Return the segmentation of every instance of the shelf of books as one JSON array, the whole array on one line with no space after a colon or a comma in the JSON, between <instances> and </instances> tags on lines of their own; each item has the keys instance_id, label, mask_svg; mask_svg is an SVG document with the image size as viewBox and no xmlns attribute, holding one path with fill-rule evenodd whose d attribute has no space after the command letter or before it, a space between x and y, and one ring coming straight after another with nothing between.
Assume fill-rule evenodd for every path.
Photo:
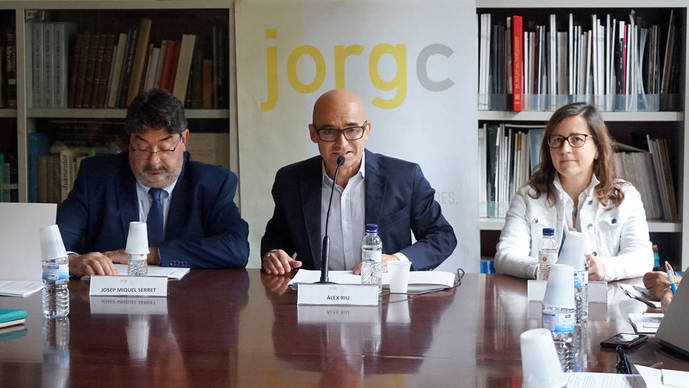
<instances>
[{"instance_id":1,"label":"shelf of books","mask_svg":"<svg viewBox=\"0 0 689 388\"><path fill-rule=\"evenodd\" d=\"M24 12L22 31L24 77L18 86L25 96L18 119L20 125L26 128L25 179L19 179L19 200L61 203L70 191L81 161L87 156L124 151L128 146L123 127L127 107L137 94L148 89L160 87L168 90L184 103L191 133L187 147L194 159L223 166L229 168L230 100L229 73L230 35L230 3L214 1L197 3L188 1L154 2L125 2L85 2L76 9L75 2L39 2Z\"/></svg>"},{"instance_id":2,"label":"shelf of books","mask_svg":"<svg viewBox=\"0 0 689 388\"><path fill-rule=\"evenodd\" d=\"M72 109L68 108L64 109L58 108L33 108L28 110L29 117L34 118L103 118L124 119L126 116L126 109L122 108L109 109L87 108L89 109L78 108ZM225 109L185 109L185 115L187 119L229 119L229 112ZM0 111L0 117L2 117L2 111ZM10 118L15 116L6 116ZM16 115L16 111L13 113Z\"/></svg>"},{"instance_id":3,"label":"shelf of books","mask_svg":"<svg viewBox=\"0 0 689 388\"><path fill-rule=\"evenodd\" d=\"M18 200L18 149L16 116L17 118L17 95L16 48L15 15L14 10L0 10L0 202L10 202Z\"/></svg>"},{"instance_id":4,"label":"shelf of books","mask_svg":"<svg viewBox=\"0 0 689 388\"><path fill-rule=\"evenodd\" d=\"M618 177L630 182L641 192L652 238L664 241L661 250L679 270L689 266L689 256L683 263L681 252L689 252L689 243L680 238L689 227L681 222L688 214L682 206L688 199L683 183L689 180L689 170L685 156L689 142L684 135L688 128L683 116L687 108L683 97L686 68L683 46L686 36L687 8L665 2L650 8L633 2L623 8L604 1L588 6L579 3L574 7L557 0L553 2L529 1L516 3L489 1L477 1L478 84L477 89L480 175L479 179L480 225L483 238L496 239L495 231L501 230L512 196L518 188L528 183L529 176L539 167L539 152L546 123L555 109L568 103L582 101L598 106L614 140L614 160Z\"/></svg>"}]
</instances>

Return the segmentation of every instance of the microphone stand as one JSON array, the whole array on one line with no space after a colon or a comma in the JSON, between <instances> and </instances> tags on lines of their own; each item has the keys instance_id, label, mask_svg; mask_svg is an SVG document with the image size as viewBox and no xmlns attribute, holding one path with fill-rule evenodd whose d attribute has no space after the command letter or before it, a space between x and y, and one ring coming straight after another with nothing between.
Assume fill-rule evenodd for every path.
<instances>
[{"instance_id":1,"label":"microphone stand","mask_svg":"<svg viewBox=\"0 0 689 388\"><path fill-rule=\"evenodd\" d=\"M321 276L320 281L316 284L334 284L329 281L328 275L329 257L329 241L328 230L329 218L334 190L336 183L339 169L344 163L344 156L339 156L337 160L337 166L334 175L333 183L331 188L331 192L329 200L329 204L326 216L325 232L322 243L321 265L322 263L321 272Z\"/></svg>"}]
</instances>

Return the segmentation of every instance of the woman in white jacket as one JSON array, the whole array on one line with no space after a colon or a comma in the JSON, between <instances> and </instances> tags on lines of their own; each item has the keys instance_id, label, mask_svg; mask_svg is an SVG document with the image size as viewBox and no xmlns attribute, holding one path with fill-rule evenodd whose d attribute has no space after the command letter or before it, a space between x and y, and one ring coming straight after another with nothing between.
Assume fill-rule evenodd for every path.
<instances>
[{"instance_id":1,"label":"woman in white jacket","mask_svg":"<svg viewBox=\"0 0 689 388\"><path fill-rule=\"evenodd\" d=\"M495 256L496 272L524 278L535 278L537 263L538 247L543 227L554 228L556 241L561 241L564 230L577 230L586 236L589 265L589 279L609 281L641 276L652 269L654 262L643 205L638 191L629 183L616 178L612 156L611 139L600 114L595 107L582 103L574 103L562 107L555 112L547 124L540 152L541 167L530 177L528 184L518 190L510 205Z\"/></svg>"}]
</instances>

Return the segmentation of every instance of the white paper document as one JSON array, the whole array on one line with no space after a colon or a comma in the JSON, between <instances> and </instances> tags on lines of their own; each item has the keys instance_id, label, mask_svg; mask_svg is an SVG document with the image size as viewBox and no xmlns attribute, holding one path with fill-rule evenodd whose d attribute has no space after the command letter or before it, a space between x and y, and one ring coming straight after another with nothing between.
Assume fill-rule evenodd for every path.
<instances>
[{"instance_id":1,"label":"white paper document","mask_svg":"<svg viewBox=\"0 0 689 388\"><path fill-rule=\"evenodd\" d=\"M41 290L43 286L42 281L0 281L0 296L18 296L25 297Z\"/></svg>"},{"instance_id":2,"label":"white paper document","mask_svg":"<svg viewBox=\"0 0 689 388\"><path fill-rule=\"evenodd\" d=\"M151 276L168 277L169 279L173 279L180 280L189 272L190 268L168 267L162 267L158 266L148 265L148 272L147 276ZM128 271L128 266L125 264L114 264L114 266L117 270L119 275L127 275Z\"/></svg>"},{"instance_id":3,"label":"white paper document","mask_svg":"<svg viewBox=\"0 0 689 388\"><path fill-rule=\"evenodd\" d=\"M411 271L409 274L409 291L414 291L438 288L448 288L454 286L455 275L454 273L439 271ZM329 281L340 284L361 284L361 276L353 274L351 271L329 271ZM291 285L299 283L314 283L320 280L320 270L308 270L300 269L289 283ZM390 278L388 273L383 273L382 281L383 285L389 285Z\"/></svg>"},{"instance_id":4,"label":"white paper document","mask_svg":"<svg viewBox=\"0 0 689 388\"><path fill-rule=\"evenodd\" d=\"M689 372L664 369L657 369L634 364L636 368L642 376L647 388L673 387L674 388L689 388Z\"/></svg>"},{"instance_id":5,"label":"white paper document","mask_svg":"<svg viewBox=\"0 0 689 388\"><path fill-rule=\"evenodd\" d=\"M567 379L567 388L578 388L576 387L587 388L595 387L598 388L645 388L644 381L639 375L632 375L608 373L574 372L572 373L566 373Z\"/></svg>"},{"instance_id":6,"label":"white paper document","mask_svg":"<svg viewBox=\"0 0 689 388\"><path fill-rule=\"evenodd\" d=\"M661 320L663 319L664 315L663 313L629 313L629 319L637 334L655 334L659 328Z\"/></svg>"},{"instance_id":7,"label":"white paper document","mask_svg":"<svg viewBox=\"0 0 689 388\"><path fill-rule=\"evenodd\" d=\"M636 299L656 309L660 309L661 305L660 301L652 300L648 294L642 292L639 287L626 284L618 284L618 287L624 291L629 297Z\"/></svg>"}]
</instances>

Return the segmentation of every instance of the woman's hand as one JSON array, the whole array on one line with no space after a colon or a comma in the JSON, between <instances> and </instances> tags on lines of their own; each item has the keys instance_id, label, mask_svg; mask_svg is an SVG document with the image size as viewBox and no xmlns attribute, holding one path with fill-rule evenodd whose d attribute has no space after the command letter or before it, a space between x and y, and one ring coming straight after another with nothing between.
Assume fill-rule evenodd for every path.
<instances>
[{"instance_id":1,"label":"woman's hand","mask_svg":"<svg viewBox=\"0 0 689 388\"><path fill-rule=\"evenodd\" d=\"M589 262L589 269L588 274L589 280L600 281L604 280L605 276L605 270L600 259L596 256L589 255L586 256Z\"/></svg>"}]
</instances>

